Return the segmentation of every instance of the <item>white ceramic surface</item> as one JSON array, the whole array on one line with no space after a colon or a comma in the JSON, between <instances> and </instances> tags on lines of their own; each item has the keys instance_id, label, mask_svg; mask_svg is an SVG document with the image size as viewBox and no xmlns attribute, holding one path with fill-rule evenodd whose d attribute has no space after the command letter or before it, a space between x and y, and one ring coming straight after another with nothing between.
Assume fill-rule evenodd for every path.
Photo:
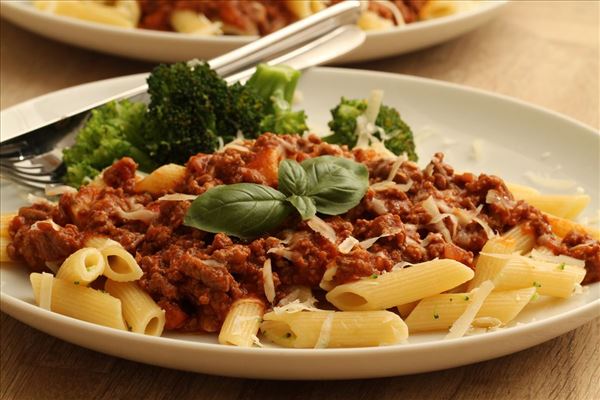
<instances>
[{"instance_id":1,"label":"white ceramic surface","mask_svg":"<svg viewBox=\"0 0 600 400\"><path fill-rule=\"evenodd\" d=\"M279 379L333 379L378 377L431 371L477 362L512 353L536 345L573 329L600 315L600 283L592 284L583 294L564 301L544 299L528 306L515 324L503 330L452 340L442 340L443 333L414 335L404 344L378 348L301 350L270 347L246 349L217 345L215 335L168 334L160 338L150 337L109 329L48 312L33 305L33 298L25 268L17 265L3 265L0 271L0 304L3 311L31 326L67 341L105 353L142 362L186 370L230 376ZM540 173L552 171L552 177L573 179L593 197L592 205L584 212L591 217L599 207L599 179L600 135L590 128L558 114L503 97L451 84L419 78L363 71L328 68L316 68L304 74L300 86L304 100L299 106L306 108L312 127L325 127L331 109L341 96L365 97L371 89L385 88L384 102L398 108L415 132L422 166L437 151L445 151L448 161L459 170L497 173L512 182L530 184L522 173L529 170ZM42 113L45 107L63 107L84 98L93 98L138 85L145 75L135 75L70 88L13 107L2 112L2 124L17 124L25 118L24 110ZM25 203L26 192L12 184L1 182L2 212L13 210ZM480 138L482 150L479 159L472 154L472 143Z\"/></svg>"},{"instance_id":2,"label":"white ceramic surface","mask_svg":"<svg viewBox=\"0 0 600 400\"><path fill-rule=\"evenodd\" d=\"M195 58L210 59L247 43L254 38L247 36L228 36L208 37L192 36L169 32L163 32L139 29L128 29L99 24L51 14L39 11L32 6L28 0L0 1L1 16L28 30L59 41L82 47L126 57L151 61L166 62L184 61ZM401 54L440 43L454 38L481 26L498 13L509 0L487 0L472 10L428 21L417 22L383 32L370 32L362 46L336 61L336 63L355 62Z\"/></svg>"}]
</instances>

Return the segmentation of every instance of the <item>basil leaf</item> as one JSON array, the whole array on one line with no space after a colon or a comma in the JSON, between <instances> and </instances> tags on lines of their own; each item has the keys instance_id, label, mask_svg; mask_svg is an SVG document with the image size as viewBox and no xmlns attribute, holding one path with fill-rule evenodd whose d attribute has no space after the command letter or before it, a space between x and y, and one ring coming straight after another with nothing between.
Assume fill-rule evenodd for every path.
<instances>
[{"instance_id":1,"label":"basil leaf","mask_svg":"<svg viewBox=\"0 0 600 400\"><path fill-rule=\"evenodd\" d=\"M299 213L304 221L305 220L309 219L316 215L316 208L314 200L307 196L298 196L294 195L287 198L287 201L293 205Z\"/></svg>"},{"instance_id":2,"label":"basil leaf","mask_svg":"<svg viewBox=\"0 0 600 400\"><path fill-rule=\"evenodd\" d=\"M307 177L305 171L297 161L286 159L279 163L278 180L278 190L288 196L296 195L300 196L305 194L307 187Z\"/></svg>"},{"instance_id":3,"label":"basil leaf","mask_svg":"<svg viewBox=\"0 0 600 400\"><path fill-rule=\"evenodd\" d=\"M262 185L247 183L223 185L212 188L194 200L184 218L185 225L205 231L215 233L221 232L244 239L251 238L268 231L272 230L280 225L293 209L286 201L286 196L275 189Z\"/></svg>"},{"instance_id":4,"label":"basil leaf","mask_svg":"<svg viewBox=\"0 0 600 400\"><path fill-rule=\"evenodd\" d=\"M308 188L305 194L314 200L318 211L323 214L334 215L341 214L358 205L365 194L369 185L368 176L368 171L365 165L344 158L329 156L322 156L305 160L301 164L307 175Z\"/></svg>"}]
</instances>

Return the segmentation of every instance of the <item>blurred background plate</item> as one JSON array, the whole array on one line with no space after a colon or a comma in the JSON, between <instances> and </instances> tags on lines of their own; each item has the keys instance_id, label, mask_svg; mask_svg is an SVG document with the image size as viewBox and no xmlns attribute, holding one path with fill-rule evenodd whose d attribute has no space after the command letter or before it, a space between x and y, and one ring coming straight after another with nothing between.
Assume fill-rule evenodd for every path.
<instances>
[{"instance_id":1,"label":"blurred background plate","mask_svg":"<svg viewBox=\"0 0 600 400\"><path fill-rule=\"evenodd\" d=\"M0 1L2 18L28 30L59 41L89 49L127 57L156 62L175 62L194 58L207 59L217 56L252 41L255 37L245 36L195 36L172 32L155 31L142 29L127 29L60 16L37 10L26 0ZM364 61L401 54L430 46L449 40L466 33L484 24L499 12L509 2L505 0L487 0L471 10L432 20L415 22L385 31L369 32L363 45L337 61L339 63Z\"/></svg>"}]
</instances>

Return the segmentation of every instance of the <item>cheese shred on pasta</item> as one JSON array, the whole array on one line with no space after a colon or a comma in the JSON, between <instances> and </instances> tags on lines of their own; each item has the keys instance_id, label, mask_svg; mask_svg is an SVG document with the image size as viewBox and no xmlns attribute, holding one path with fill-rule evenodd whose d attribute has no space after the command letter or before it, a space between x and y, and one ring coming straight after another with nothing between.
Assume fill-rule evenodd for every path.
<instances>
[{"instance_id":1,"label":"cheese shred on pasta","mask_svg":"<svg viewBox=\"0 0 600 400\"><path fill-rule=\"evenodd\" d=\"M463 314L455 321L445 339L450 339L459 338L465 335L473 322L478 312L481 308L485 300L494 289L494 284L490 281L484 281L479 287L473 291L472 302L467 307Z\"/></svg>"}]
</instances>

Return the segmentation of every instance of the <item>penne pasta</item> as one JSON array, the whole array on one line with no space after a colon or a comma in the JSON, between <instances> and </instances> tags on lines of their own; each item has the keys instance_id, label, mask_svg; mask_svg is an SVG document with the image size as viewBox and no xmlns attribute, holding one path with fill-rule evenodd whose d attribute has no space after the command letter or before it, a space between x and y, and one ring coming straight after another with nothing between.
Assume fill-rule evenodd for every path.
<instances>
[{"instance_id":1,"label":"penne pasta","mask_svg":"<svg viewBox=\"0 0 600 400\"><path fill-rule=\"evenodd\" d=\"M472 293L465 293L441 294L421 300L415 308L405 320L410 333L429 331L448 330L457 319L462 315L473 300ZM489 317L497 319L504 325L512 321L529 302L536 291L534 286L527 288L507 291L493 292L485 299L482 306L476 314L476 318Z\"/></svg>"},{"instance_id":2,"label":"penne pasta","mask_svg":"<svg viewBox=\"0 0 600 400\"><path fill-rule=\"evenodd\" d=\"M137 283L133 282L116 282L108 279L105 284L105 290L111 295L121 301L124 318L132 332L155 336L161 336L165 323L165 311L160 308L148 294L139 287Z\"/></svg>"},{"instance_id":3,"label":"penne pasta","mask_svg":"<svg viewBox=\"0 0 600 400\"><path fill-rule=\"evenodd\" d=\"M526 226L522 225L518 225L502 235L503 238L509 239L514 241L514 251L517 251L522 254L529 252L533 249L536 243L536 239L534 234Z\"/></svg>"},{"instance_id":4,"label":"penne pasta","mask_svg":"<svg viewBox=\"0 0 600 400\"><path fill-rule=\"evenodd\" d=\"M461 12L467 11L477 6L477 2L472 0L428 0L419 11L419 20L425 20L443 17L455 14Z\"/></svg>"},{"instance_id":5,"label":"penne pasta","mask_svg":"<svg viewBox=\"0 0 600 400\"><path fill-rule=\"evenodd\" d=\"M265 311L265 304L260 300L253 298L247 298L236 301L231 307L221 328L218 339L220 344L233 345L243 347L252 347L255 341L255 337L258 332L262 317Z\"/></svg>"},{"instance_id":6,"label":"penne pasta","mask_svg":"<svg viewBox=\"0 0 600 400\"><path fill-rule=\"evenodd\" d=\"M72 0L68 1L58 0L35 0L34 5L37 9L53 13L59 15L71 17L99 23L107 24L127 28L134 28L137 24L137 20L132 19L136 16L131 13L132 6L125 6L122 8L108 6L98 2L81 0ZM121 0L120 3L127 2L127 0Z\"/></svg>"},{"instance_id":7,"label":"penne pasta","mask_svg":"<svg viewBox=\"0 0 600 400\"><path fill-rule=\"evenodd\" d=\"M94 237L89 239L85 243L86 246L97 248L101 252L105 262L105 266L103 274L108 278L114 281L121 282L135 281L142 277L143 272L131 254L126 251L119 243L110 239L101 237Z\"/></svg>"},{"instance_id":8,"label":"penne pasta","mask_svg":"<svg viewBox=\"0 0 600 400\"><path fill-rule=\"evenodd\" d=\"M535 196L540 194L539 191L531 187L524 185L517 184L505 182L506 186L513 195L514 199L522 199L528 196Z\"/></svg>"},{"instance_id":9,"label":"penne pasta","mask_svg":"<svg viewBox=\"0 0 600 400\"><path fill-rule=\"evenodd\" d=\"M61 265L56 275L56 278L72 282L76 282L81 285L86 286L93 281L103 273L105 269L105 261L101 252L97 248L87 247L79 250L69 256Z\"/></svg>"},{"instance_id":10,"label":"penne pasta","mask_svg":"<svg viewBox=\"0 0 600 400\"><path fill-rule=\"evenodd\" d=\"M512 254L515 250L515 240L511 238L500 236L489 240L485 243L477 260L476 265L474 278L468 282L468 286L467 290L470 291L479 286L483 281L492 279L499 274L506 263L506 259L490 256L486 253L503 254Z\"/></svg>"},{"instance_id":11,"label":"penne pasta","mask_svg":"<svg viewBox=\"0 0 600 400\"><path fill-rule=\"evenodd\" d=\"M171 25L175 31L188 34L211 35L222 35L223 33L222 28L222 23L218 22L211 22L205 15L196 13L195 11L180 9L182 10L174 10L170 18Z\"/></svg>"},{"instance_id":12,"label":"penne pasta","mask_svg":"<svg viewBox=\"0 0 600 400\"><path fill-rule=\"evenodd\" d=\"M568 233L572 231L576 231L588 234L596 240L600 240L600 232L599 230L584 226L570 220L546 214L546 218L547 217L552 228L553 233L559 237L565 237Z\"/></svg>"},{"instance_id":13,"label":"penne pasta","mask_svg":"<svg viewBox=\"0 0 600 400\"><path fill-rule=\"evenodd\" d=\"M54 312L81 320L101 325L123 330L127 329L122 314L121 301L104 292L52 277L51 292L50 299L43 302L49 302L49 309ZM38 273L31 273L30 277L36 304L41 305L42 278L42 274ZM43 295L47 296L48 291L46 288Z\"/></svg>"},{"instance_id":14,"label":"penne pasta","mask_svg":"<svg viewBox=\"0 0 600 400\"><path fill-rule=\"evenodd\" d=\"M13 218L17 216L17 213L2 213L0 216L0 237L5 238L9 238L9 232L8 228Z\"/></svg>"},{"instance_id":15,"label":"penne pasta","mask_svg":"<svg viewBox=\"0 0 600 400\"><path fill-rule=\"evenodd\" d=\"M497 291L525 288L533 286L536 287L539 294L562 298L566 298L571 296L575 290L577 285L583 281L586 273L585 269L580 267L564 264L566 263L556 263L533 259L521 256L515 256L498 255L498 257L504 257L508 258L507 262L502 270L493 280Z\"/></svg>"},{"instance_id":16,"label":"penne pasta","mask_svg":"<svg viewBox=\"0 0 600 400\"><path fill-rule=\"evenodd\" d=\"M175 188L184 178L187 169L183 166L175 164L167 164L158 168L140 181L136 183L135 190L138 192L147 192L153 194L161 194L175 189Z\"/></svg>"},{"instance_id":17,"label":"penne pasta","mask_svg":"<svg viewBox=\"0 0 600 400\"><path fill-rule=\"evenodd\" d=\"M411 302L440 293L453 288L473 278L473 270L457 261L449 259L440 259L417 264L410 267L380 275L376 279L370 278L364 278L358 281L337 286L326 295L327 300L341 310L350 311L382 310Z\"/></svg>"},{"instance_id":18,"label":"penne pasta","mask_svg":"<svg viewBox=\"0 0 600 400\"><path fill-rule=\"evenodd\" d=\"M543 195L534 195L524 196L522 200L544 212L560 218L573 219L577 217L589 204L591 200L590 196L586 195Z\"/></svg>"},{"instance_id":19,"label":"penne pasta","mask_svg":"<svg viewBox=\"0 0 600 400\"><path fill-rule=\"evenodd\" d=\"M323 347L321 348L378 346L398 343L408 338L408 330L405 324L397 314L387 311L345 312L321 311L303 311L290 313L284 312L270 312L264 315L264 321L261 325L261 331L268 340L285 347L306 348Z\"/></svg>"},{"instance_id":20,"label":"penne pasta","mask_svg":"<svg viewBox=\"0 0 600 400\"><path fill-rule=\"evenodd\" d=\"M0 237L0 262L4 263L13 262L13 260L9 257L7 249L8 244L10 243L10 239L9 239L5 237Z\"/></svg>"}]
</instances>

